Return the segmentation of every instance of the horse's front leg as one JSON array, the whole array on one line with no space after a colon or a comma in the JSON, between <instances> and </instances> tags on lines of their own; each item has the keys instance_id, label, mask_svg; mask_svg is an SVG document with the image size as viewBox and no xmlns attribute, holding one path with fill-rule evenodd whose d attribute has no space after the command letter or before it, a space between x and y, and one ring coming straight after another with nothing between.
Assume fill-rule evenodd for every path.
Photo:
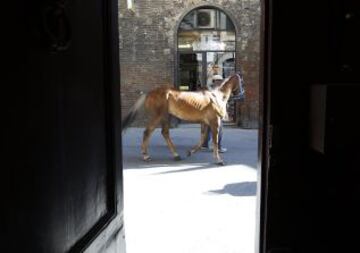
<instances>
[{"instance_id":1,"label":"horse's front leg","mask_svg":"<svg viewBox=\"0 0 360 253\"><path fill-rule=\"evenodd\" d=\"M218 120L217 124L213 124L211 127L212 136L213 144L213 156L217 165L225 165L224 161L223 160L219 154L218 145L219 136L220 124L220 120Z\"/></svg>"},{"instance_id":2,"label":"horse's front leg","mask_svg":"<svg viewBox=\"0 0 360 253\"><path fill-rule=\"evenodd\" d=\"M201 126L201 135L200 142L196 145L193 147L192 148L192 149L187 152L187 155L190 156L198 151L201 147L205 141L206 137L207 129L208 131L208 126L206 124L202 123Z\"/></svg>"}]
</instances>

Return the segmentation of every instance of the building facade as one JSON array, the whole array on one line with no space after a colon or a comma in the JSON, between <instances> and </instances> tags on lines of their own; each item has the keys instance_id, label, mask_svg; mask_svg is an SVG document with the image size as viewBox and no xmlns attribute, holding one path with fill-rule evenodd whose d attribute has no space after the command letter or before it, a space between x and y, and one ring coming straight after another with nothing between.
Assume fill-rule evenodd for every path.
<instances>
[{"instance_id":1,"label":"building facade","mask_svg":"<svg viewBox=\"0 0 360 253\"><path fill-rule=\"evenodd\" d=\"M259 74L260 46L260 0L215 0L211 1L189 0L162 1L152 0L119 0L119 9L121 88L122 111L123 115L127 112L141 94L161 85L168 84L183 90L195 90L208 85L211 80L212 75L218 74L225 78L235 71L241 71L245 84L245 100L232 102L230 112L231 119L240 127L247 128L258 128L259 112ZM133 125L142 126L147 116L143 115Z\"/></svg>"}]
</instances>

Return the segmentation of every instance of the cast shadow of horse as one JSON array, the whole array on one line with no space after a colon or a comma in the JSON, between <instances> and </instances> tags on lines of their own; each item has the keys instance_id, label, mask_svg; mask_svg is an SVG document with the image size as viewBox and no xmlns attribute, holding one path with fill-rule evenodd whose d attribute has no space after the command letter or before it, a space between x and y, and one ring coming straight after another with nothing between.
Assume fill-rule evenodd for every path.
<instances>
[{"instance_id":1,"label":"cast shadow of horse","mask_svg":"<svg viewBox=\"0 0 360 253\"><path fill-rule=\"evenodd\" d=\"M257 188L257 182L242 182L240 183L234 183L225 185L222 189L213 190L209 191L209 193L216 194L228 194L234 196L256 196Z\"/></svg>"}]
</instances>

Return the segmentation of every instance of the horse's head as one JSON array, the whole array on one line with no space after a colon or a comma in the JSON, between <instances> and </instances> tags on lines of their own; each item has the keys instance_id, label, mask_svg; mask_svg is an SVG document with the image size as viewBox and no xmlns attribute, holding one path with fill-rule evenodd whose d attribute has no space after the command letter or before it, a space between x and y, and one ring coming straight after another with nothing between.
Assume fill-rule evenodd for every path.
<instances>
[{"instance_id":1,"label":"horse's head","mask_svg":"<svg viewBox=\"0 0 360 253\"><path fill-rule=\"evenodd\" d=\"M244 98L244 87L243 89L244 82L240 72L239 72L235 74L224 80L224 81L219 88L219 90L228 94L228 96L232 95L232 99L238 100Z\"/></svg>"}]
</instances>

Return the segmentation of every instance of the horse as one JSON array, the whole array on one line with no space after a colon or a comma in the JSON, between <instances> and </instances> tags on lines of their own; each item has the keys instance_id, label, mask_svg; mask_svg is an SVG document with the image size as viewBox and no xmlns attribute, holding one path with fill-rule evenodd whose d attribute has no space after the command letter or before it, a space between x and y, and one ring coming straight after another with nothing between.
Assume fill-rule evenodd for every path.
<instances>
[{"instance_id":1,"label":"horse","mask_svg":"<svg viewBox=\"0 0 360 253\"><path fill-rule=\"evenodd\" d=\"M231 95L236 96L243 92L243 80L240 73L236 73L223 81L218 87L212 90L186 91L181 91L170 86L160 86L150 91L146 94L142 94L131 108L122 121L122 131L124 131L134 120L139 110L144 106L150 117L143 134L143 138L141 146L141 150L144 162L152 160L148 151L148 147L151 135L157 126L161 123L161 132L174 159L175 160L181 160L170 137L169 132L170 125L169 116L171 115L186 121L201 124L201 135L200 142L187 152L188 157L198 151L205 140L207 127L211 129L213 145L213 156L217 165L224 165L224 161L219 154L218 149L218 136L220 124L222 119L227 116L226 107L228 101Z\"/></svg>"}]
</instances>

